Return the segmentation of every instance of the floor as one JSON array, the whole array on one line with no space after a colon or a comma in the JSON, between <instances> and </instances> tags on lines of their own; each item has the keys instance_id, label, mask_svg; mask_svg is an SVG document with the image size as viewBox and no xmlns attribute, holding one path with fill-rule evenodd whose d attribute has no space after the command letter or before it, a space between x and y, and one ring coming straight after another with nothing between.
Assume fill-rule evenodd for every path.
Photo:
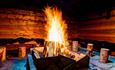
<instances>
[{"instance_id":1,"label":"floor","mask_svg":"<svg viewBox=\"0 0 115 70\"><path fill-rule=\"evenodd\" d=\"M26 70L26 58L22 59L16 58L12 58L10 59L9 59L5 62L0 62L0 70Z\"/></svg>"},{"instance_id":2,"label":"floor","mask_svg":"<svg viewBox=\"0 0 115 70\"><path fill-rule=\"evenodd\" d=\"M26 62L27 58L21 59L14 57L16 58L11 58L6 60L8 61L2 63L1 61L0 63L0 70L26 70ZM30 63L31 66L30 67L31 69L29 70L36 70L35 66L34 66L32 57L29 53L28 56ZM115 57L110 57L109 60L110 60L114 63L113 68L115 64ZM95 57L92 58L99 59L99 56L97 56ZM93 68L89 69L91 70L95 70L93 65ZM99 53L97 52L94 53L97 55L99 55ZM115 70L115 69L111 69L111 70ZM98 62L97 63L99 66ZM86 70L85 68L84 70ZM96 63L96 62L95 61L95 63ZM105 66L105 65L104 64L104 66ZM108 66L108 65L107 64L107 66Z\"/></svg>"},{"instance_id":3,"label":"floor","mask_svg":"<svg viewBox=\"0 0 115 70\"><path fill-rule=\"evenodd\" d=\"M28 54L28 58L30 69L31 70L37 70L34 64L33 59L31 54Z\"/></svg>"}]
</instances>

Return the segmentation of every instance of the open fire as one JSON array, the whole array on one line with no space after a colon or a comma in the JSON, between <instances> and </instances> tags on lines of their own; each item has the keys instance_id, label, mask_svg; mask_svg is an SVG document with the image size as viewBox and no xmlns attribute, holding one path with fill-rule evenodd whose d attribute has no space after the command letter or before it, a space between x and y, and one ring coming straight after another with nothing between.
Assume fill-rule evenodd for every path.
<instances>
[{"instance_id":1,"label":"open fire","mask_svg":"<svg viewBox=\"0 0 115 70\"><path fill-rule=\"evenodd\" d=\"M43 50L39 48L41 48L41 47L37 47L33 50L34 52L32 53L34 61L36 65L37 69L42 70L64 70L68 69L66 70L71 70L76 69L80 67L88 66L89 56L88 58L85 54L81 53L78 54L77 52L67 49L69 48L65 45L67 45L67 34L66 32L67 28L67 24L66 26L65 21L62 20L62 15L61 11L59 11L56 7L52 8L53 7L47 7L44 12L45 12L46 16L47 25L46 26L47 34L46 43L45 41L45 45L43 48L42 46Z\"/></svg>"},{"instance_id":2,"label":"open fire","mask_svg":"<svg viewBox=\"0 0 115 70\"><path fill-rule=\"evenodd\" d=\"M64 20L62 19L62 15L61 11L58 10L57 7L51 8L52 7L47 7L45 10L46 17L47 23L47 27L46 28L48 31L48 39L47 37L48 41L52 41L57 42L61 44L64 44L67 39L67 32L66 34L67 25L66 25Z\"/></svg>"},{"instance_id":3,"label":"open fire","mask_svg":"<svg viewBox=\"0 0 115 70\"><path fill-rule=\"evenodd\" d=\"M65 47L65 43L67 39L67 32L66 34L67 25L66 25L64 20L62 18L62 12L57 9L57 7L51 8L52 7L47 7L44 12L45 12L46 16L47 23L46 27L47 33L48 31L48 36L46 40L48 42L46 47L47 49L47 55L50 56L55 56L63 52L63 50Z\"/></svg>"},{"instance_id":4,"label":"open fire","mask_svg":"<svg viewBox=\"0 0 115 70\"><path fill-rule=\"evenodd\" d=\"M47 7L47 9L46 7L44 11L46 15L47 26L46 24L47 36L46 41L44 47L37 47L33 49L32 53L33 59L37 69L40 70L73 70L84 67L88 67L89 59L89 57L82 53L77 53L77 51L74 51L70 50L68 46L67 45L68 40L67 39L67 34L66 32L67 28L67 24L66 26L65 21L62 20L62 15L61 11L59 11L56 7L52 8L53 7ZM71 46L77 47L79 47L74 44Z\"/></svg>"},{"instance_id":5,"label":"open fire","mask_svg":"<svg viewBox=\"0 0 115 70\"><path fill-rule=\"evenodd\" d=\"M46 47L45 45L44 51L45 57L49 57L61 55L72 58L73 59L77 61L84 57L86 55L82 54L78 54L75 52L70 51L65 45L67 41L67 34L66 29L67 31L67 25L66 25L64 20L62 19L62 15L61 11L59 11L56 7L52 8L53 7L47 7L44 12L45 12L46 16L47 23L46 28L46 29L48 33L48 35L46 36L48 36L46 40L47 42L46 43Z\"/></svg>"}]
</instances>

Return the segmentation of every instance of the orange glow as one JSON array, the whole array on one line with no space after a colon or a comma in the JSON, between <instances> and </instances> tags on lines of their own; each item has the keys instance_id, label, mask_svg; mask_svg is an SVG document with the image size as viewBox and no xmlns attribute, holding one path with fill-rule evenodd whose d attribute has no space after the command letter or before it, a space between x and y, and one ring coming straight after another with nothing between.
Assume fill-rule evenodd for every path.
<instances>
[{"instance_id":1,"label":"orange glow","mask_svg":"<svg viewBox=\"0 0 115 70\"><path fill-rule=\"evenodd\" d=\"M56 7L52 8L51 7L47 7L45 10L46 17L47 23L47 27L46 28L48 31L48 36L47 40L50 41L57 42L63 44L64 44L67 39L67 36L66 31L67 27L64 20L62 18L62 12L57 9Z\"/></svg>"},{"instance_id":2,"label":"orange glow","mask_svg":"<svg viewBox=\"0 0 115 70\"><path fill-rule=\"evenodd\" d=\"M64 20L62 18L62 12L57 9L56 7L52 8L51 7L47 7L45 10L46 18L47 22L46 29L48 33L47 41L55 42L53 43L55 44L52 48L54 49L53 54L57 54L59 53L55 51L58 49L62 49L60 48L65 47L65 42L67 39L67 32L66 34L67 25L66 25Z\"/></svg>"},{"instance_id":3,"label":"orange glow","mask_svg":"<svg viewBox=\"0 0 115 70\"><path fill-rule=\"evenodd\" d=\"M46 15L46 19L47 23L46 27L47 33L48 34L47 37L46 41L49 41L49 43L46 42L46 44L49 44L44 48L45 50L44 54L45 52L45 57L50 57L54 56L61 55L71 58L72 55L72 59L76 60L77 61L84 57L85 55L81 53L82 54L78 54L69 50L65 45L65 44L67 41L67 35L66 31L67 29L67 25L66 25L64 20L62 19L62 15L61 11L59 11L56 7L52 8L53 7L49 7L45 8L45 11L44 11Z\"/></svg>"}]
</instances>

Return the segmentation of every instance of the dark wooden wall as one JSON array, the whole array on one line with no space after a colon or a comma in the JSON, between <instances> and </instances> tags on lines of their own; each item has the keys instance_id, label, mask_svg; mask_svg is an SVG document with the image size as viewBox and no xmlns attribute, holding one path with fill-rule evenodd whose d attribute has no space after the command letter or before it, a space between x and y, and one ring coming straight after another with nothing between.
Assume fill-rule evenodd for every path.
<instances>
[{"instance_id":1,"label":"dark wooden wall","mask_svg":"<svg viewBox=\"0 0 115 70\"><path fill-rule=\"evenodd\" d=\"M39 10L36 11L30 10L17 9L11 8L0 8L0 38L15 38L15 39L20 37L29 38L41 38L43 39L47 37L46 29L45 28L46 22L44 18L44 14L43 11ZM74 38L78 37L77 28L78 28L76 24L75 26L76 22L72 22L72 21L68 19L69 20L65 20L68 25L68 31L67 29L68 37L69 38Z\"/></svg>"},{"instance_id":2,"label":"dark wooden wall","mask_svg":"<svg viewBox=\"0 0 115 70\"><path fill-rule=\"evenodd\" d=\"M45 23L43 15L43 13L39 11L24 10L20 9L14 9L10 8L12 9L8 8L9 9L5 8L0 8L0 38L17 38L21 37L28 38L44 38L45 36Z\"/></svg>"},{"instance_id":3,"label":"dark wooden wall","mask_svg":"<svg viewBox=\"0 0 115 70\"><path fill-rule=\"evenodd\" d=\"M102 41L106 41L115 43L115 15L114 17L115 13L115 10L112 10L110 17L111 15L111 17L107 19L108 18L101 18L87 21L79 22L78 25L78 29L79 37L83 39L97 40Z\"/></svg>"},{"instance_id":4,"label":"dark wooden wall","mask_svg":"<svg viewBox=\"0 0 115 70\"><path fill-rule=\"evenodd\" d=\"M77 26L78 22L75 22L71 20L66 20L68 25L67 29L69 30L67 30L68 36L69 39L78 38L79 34L78 36L78 24Z\"/></svg>"}]
</instances>

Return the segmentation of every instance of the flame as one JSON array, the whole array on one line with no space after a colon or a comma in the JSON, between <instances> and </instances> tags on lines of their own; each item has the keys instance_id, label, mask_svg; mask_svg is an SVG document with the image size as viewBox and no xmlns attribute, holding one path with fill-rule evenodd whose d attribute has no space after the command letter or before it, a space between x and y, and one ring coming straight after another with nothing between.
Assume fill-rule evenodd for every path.
<instances>
[{"instance_id":1,"label":"flame","mask_svg":"<svg viewBox=\"0 0 115 70\"><path fill-rule=\"evenodd\" d=\"M47 7L45 10L46 17L47 23L47 27L46 28L48 31L48 36L47 40L50 41L61 43L61 44L65 44L65 42L67 39L67 32L66 34L67 25L66 25L64 20L62 18L62 12L57 9L56 7L52 8L51 7Z\"/></svg>"},{"instance_id":2,"label":"flame","mask_svg":"<svg viewBox=\"0 0 115 70\"><path fill-rule=\"evenodd\" d=\"M66 31L67 29L67 25L66 25L64 20L62 18L62 12L61 11L57 9L57 7L52 8L50 7L46 7L44 13L45 11L46 17L47 22L46 29L48 33L47 41L48 41L54 42L55 45L51 48L55 48L54 49L53 55L54 54L58 53L55 51L60 48L61 49L63 47L65 47L65 43L67 39L67 35ZM61 46L62 45L64 46Z\"/></svg>"},{"instance_id":3,"label":"flame","mask_svg":"<svg viewBox=\"0 0 115 70\"><path fill-rule=\"evenodd\" d=\"M58 56L56 55L60 54L67 57L71 58L77 61L86 55L81 55L80 53L80 55L76 53L71 51L67 48L65 44L67 41L67 34L66 29L67 31L67 25L66 25L64 20L62 18L62 12L55 7L54 8L48 7L46 7L44 13L45 11L47 24L46 27L46 29L48 33L46 34L48 34L47 37L46 41L49 41L45 43L49 45L45 46L44 51L45 57L49 56L47 57Z\"/></svg>"}]
</instances>

